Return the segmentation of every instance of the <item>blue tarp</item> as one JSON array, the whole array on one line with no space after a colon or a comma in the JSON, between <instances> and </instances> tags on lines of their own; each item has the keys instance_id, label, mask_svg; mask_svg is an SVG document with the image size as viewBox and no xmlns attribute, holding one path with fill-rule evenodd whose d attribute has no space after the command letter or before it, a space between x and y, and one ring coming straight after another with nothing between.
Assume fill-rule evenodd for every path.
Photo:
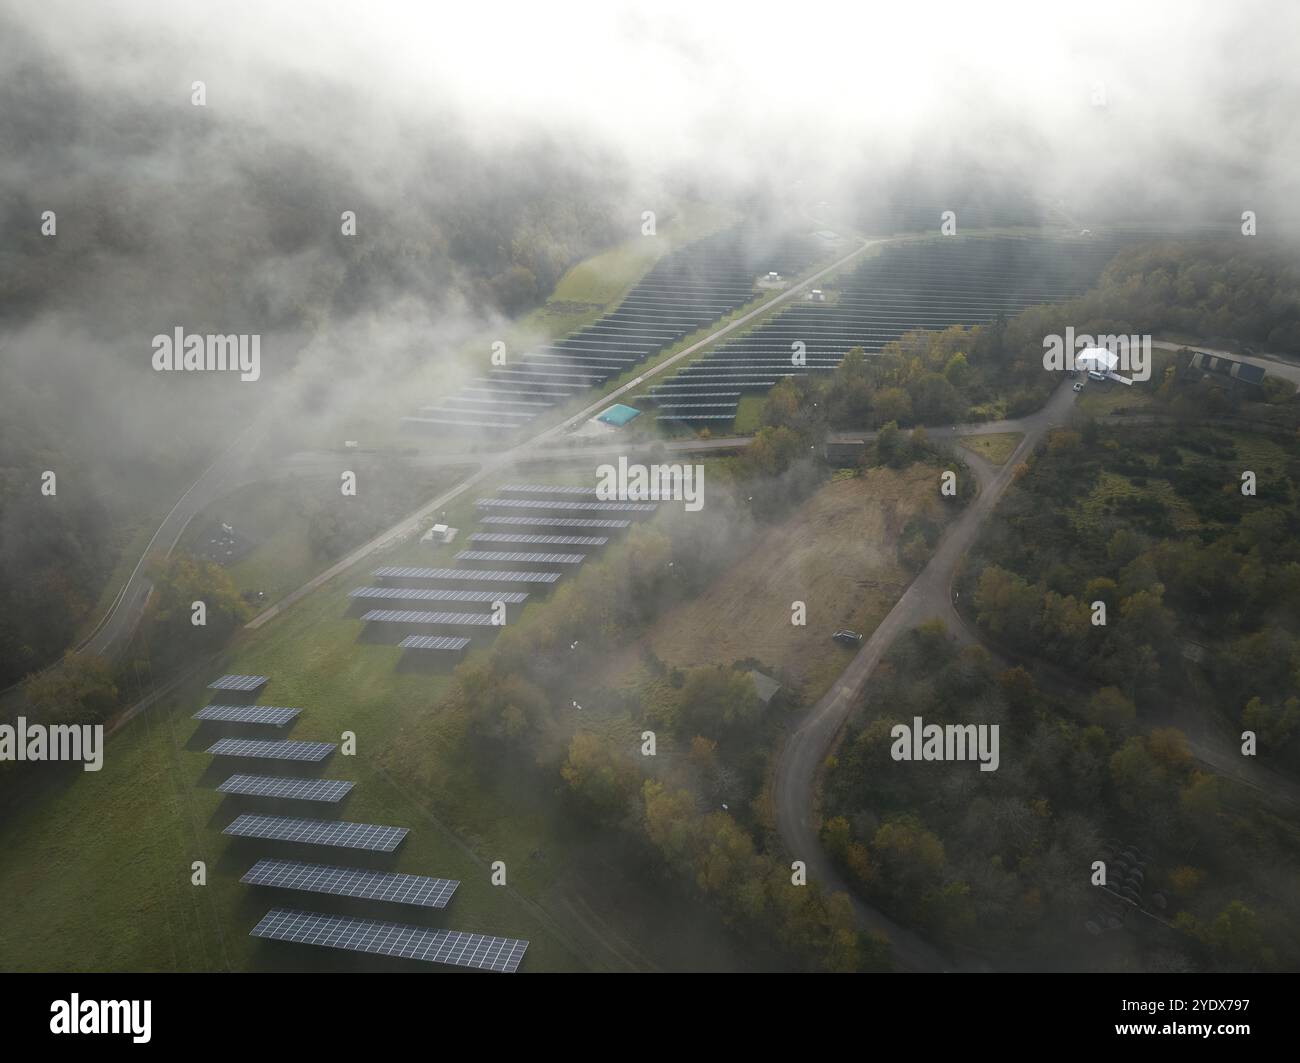
<instances>
[{"instance_id":1,"label":"blue tarp","mask_svg":"<svg viewBox=\"0 0 1300 1063\"><path fill-rule=\"evenodd\" d=\"M597 416L597 421L617 427L622 427L639 415L641 411L623 404L615 404Z\"/></svg>"}]
</instances>

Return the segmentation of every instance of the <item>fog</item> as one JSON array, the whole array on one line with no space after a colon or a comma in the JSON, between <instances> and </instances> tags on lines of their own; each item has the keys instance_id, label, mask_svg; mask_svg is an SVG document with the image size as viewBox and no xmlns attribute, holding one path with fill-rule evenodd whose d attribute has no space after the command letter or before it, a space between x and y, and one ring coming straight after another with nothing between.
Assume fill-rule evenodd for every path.
<instances>
[{"instance_id":1,"label":"fog","mask_svg":"<svg viewBox=\"0 0 1300 1063\"><path fill-rule=\"evenodd\" d=\"M169 436L213 434L289 389L289 410L330 421L361 405L401 411L410 374L425 396L454 382L464 350L507 328L507 319L541 300L567 265L636 234L644 209L670 218L685 198L702 198L747 211L762 203L797 221L812 207L845 228L871 217L873 206L912 199L941 210L1000 200L1049 210L1068 223L1212 221L1227 226L1254 209L1263 235L1286 231L1297 192L1295 9L1282 4L1096 3L1049 11L1039 4L782 5L766 3L395 4L83 3L8 3L0 13L0 222L0 323L5 371L28 396L11 417L58 417L85 458ZM148 370L148 337L182 323L193 331L262 331L265 387L176 379ZM360 246L340 246L340 211L358 212ZM43 210L59 215L56 241L38 233ZM193 82L204 82L206 107L191 104Z\"/></svg>"}]
</instances>

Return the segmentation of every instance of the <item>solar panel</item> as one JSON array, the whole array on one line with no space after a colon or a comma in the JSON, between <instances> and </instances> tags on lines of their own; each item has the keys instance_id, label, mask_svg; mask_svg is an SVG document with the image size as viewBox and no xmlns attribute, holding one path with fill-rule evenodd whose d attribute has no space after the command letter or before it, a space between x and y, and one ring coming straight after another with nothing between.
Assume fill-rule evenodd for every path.
<instances>
[{"instance_id":1,"label":"solar panel","mask_svg":"<svg viewBox=\"0 0 1300 1063\"><path fill-rule=\"evenodd\" d=\"M346 916L321 914L278 908L268 912L249 934L253 937L325 947L507 973L516 972L528 946L528 941L392 923Z\"/></svg>"},{"instance_id":2,"label":"solar panel","mask_svg":"<svg viewBox=\"0 0 1300 1063\"><path fill-rule=\"evenodd\" d=\"M349 592L350 597L360 599L442 601L485 603L503 602L507 604L521 604L528 599L528 592L480 590L455 590L424 588L379 587L360 587Z\"/></svg>"},{"instance_id":3,"label":"solar panel","mask_svg":"<svg viewBox=\"0 0 1300 1063\"><path fill-rule=\"evenodd\" d=\"M519 427L518 425L501 422L457 419L442 416L430 417L405 416L400 419L402 423L414 426L435 425L455 427L478 428L509 429Z\"/></svg>"},{"instance_id":4,"label":"solar panel","mask_svg":"<svg viewBox=\"0 0 1300 1063\"><path fill-rule=\"evenodd\" d=\"M233 706L210 704L194 714L192 718L203 721L211 721L259 724L281 727L288 725L302 710L295 708L253 705L249 706Z\"/></svg>"},{"instance_id":5,"label":"solar panel","mask_svg":"<svg viewBox=\"0 0 1300 1063\"><path fill-rule=\"evenodd\" d=\"M219 792L235 795L336 803L349 793L355 783L344 780L314 779L241 774L236 774L227 779L217 788Z\"/></svg>"},{"instance_id":6,"label":"solar panel","mask_svg":"<svg viewBox=\"0 0 1300 1063\"><path fill-rule=\"evenodd\" d=\"M344 868L262 858L240 880L247 884L442 909L446 907L459 884L456 880L355 868Z\"/></svg>"},{"instance_id":7,"label":"solar panel","mask_svg":"<svg viewBox=\"0 0 1300 1063\"><path fill-rule=\"evenodd\" d=\"M538 526L604 529L619 530L628 528L631 524L630 520L589 518L568 518L522 515L488 515L480 518L480 523L508 526Z\"/></svg>"},{"instance_id":8,"label":"solar panel","mask_svg":"<svg viewBox=\"0 0 1300 1063\"><path fill-rule=\"evenodd\" d=\"M579 564L587 558L585 554L479 551L478 551L462 551L456 555L456 561L470 561L549 564Z\"/></svg>"},{"instance_id":9,"label":"solar panel","mask_svg":"<svg viewBox=\"0 0 1300 1063\"><path fill-rule=\"evenodd\" d=\"M208 685L209 689L229 691L251 691L259 688L268 682L267 676L228 674L222 676Z\"/></svg>"},{"instance_id":10,"label":"solar panel","mask_svg":"<svg viewBox=\"0 0 1300 1063\"><path fill-rule=\"evenodd\" d=\"M403 567L385 567L374 570L374 574L377 578L463 580L482 583L501 582L554 583L561 577L556 572L494 571L441 568Z\"/></svg>"},{"instance_id":11,"label":"solar panel","mask_svg":"<svg viewBox=\"0 0 1300 1063\"><path fill-rule=\"evenodd\" d=\"M491 542L525 544L539 544L581 546L601 546L608 543L608 538L591 536L572 536L533 534L495 533L475 533L469 538L475 542Z\"/></svg>"},{"instance_id":12,"label":"solar panel","mask_svg":"<svg viewBox=\"0 0 1300 1063\"><path fill-rule=\"evenodd\" d=\"M409 832L407 828L331 820L320 820L250 814L242 814L223 830L224 834L238 837L357 849L379 852L391 852L397 849Z\"/></svg>"},{"instance_id":13,"label":"solar panel","mask_svg":"<svg viewBox=\"0 0 1300 1063\"><path fill-rule=\"evenodd\" d=\"M501 486L498 490L504 493L534 493L576 495L595 497L598 489L595 487L585 486L534 484L513 484Z\"/></svg>"},{"instance_id":14,"label":"solar panel","mask_svg":"<svg viewBox=\"0 0 1300 1063\"><path fill-rule=\"evenodd\" d=\"M465 637L433 636L426 635L412 635L403 639L399 646L403 649L438 650L461 650L469 644L470 640Z\"/></svg>"},{"instance_id":15,"label":"solar panel","mask_svg":"<svg viewBox=\"0 0 1300 1063\"><path fill-rule=\"evenodd\" d=\"M272 740L237 738L221 738L206 751L211 755L313 762L322 761L336 749L335 743L286 740Z\"/></svg>"},{"instance_id":16,"label":"solar panel","mask_svg":"<svg viewBox=\"0 0 1300 1063\"><path fill-rule=\"evenodd\" d=\"M478 499L475 504L483 508L495 507L545 509L576 511L635 512L653 512L657 507L651 503L615 502L597 502L538 499Z\"/></svg>"},{"instance_id":17,"label":"solar panel","mask_svg":"<svg viewBox=\"0 0 1300 1063\"><path fill-rule=\"evenodd\" d=\"M364 622L419 624L443 624L477 626L494 626L494 613L461 613L406 610L376 610L367 611L361 618Z\"/></svg>"}]
</instances>

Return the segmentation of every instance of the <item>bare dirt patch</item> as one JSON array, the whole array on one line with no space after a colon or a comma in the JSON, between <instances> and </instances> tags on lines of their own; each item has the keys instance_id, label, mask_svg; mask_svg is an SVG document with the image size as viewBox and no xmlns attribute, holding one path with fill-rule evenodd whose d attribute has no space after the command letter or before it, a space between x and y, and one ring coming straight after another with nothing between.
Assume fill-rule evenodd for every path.
<instances>
[{"instance_id":1,"label":"bare dirt patch","mask_svg":"<svg viewBox=\"0 0 1300 1063\"><path fill-rule=\"evenodd\" d=\"M645 636L610 662L604 681L616 687L637 671L647 646L672 668L756 658L811 697L817 696L842 669L853 651L833 642L832 633L844 627L869 635L909 584L912 574L898 561L898 536L913 516L924 515L937 522L945 519L934 469L916 464L907 470L871 469L860 477L838 480L823 487L789 519L767 531L755 548L724 572L696 599L670 610ZM807 626L792 626L792 602L807 603Z\"/></svg>"}]
</instances>

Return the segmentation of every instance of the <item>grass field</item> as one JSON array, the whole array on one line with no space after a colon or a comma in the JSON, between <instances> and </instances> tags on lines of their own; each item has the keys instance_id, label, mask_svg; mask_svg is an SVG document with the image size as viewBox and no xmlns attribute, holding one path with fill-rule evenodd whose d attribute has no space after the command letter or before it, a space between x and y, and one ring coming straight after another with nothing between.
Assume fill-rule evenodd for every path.
<instances>
[{"instance_id":1,"label":"grass field","mask_svg":"<svg viewBox=\"0 0 1300 1063\"><path fill-rule=\"evenodd\" d=\"M357 464L357 459L340 456L339 468L354 467L365 490L354 498L344 498L334 476L298 480L278 479L243 486L197 514L179 543L180 550L194 552L202 548L209 529L222 522L232 525L252 548L226 567L238 590L264 593L263 604L271 604L298 587L334 561L462 478L470 466L450 466L410 471L396 467L372 472ZM336 530L321 548L313 541L313 527L320 524Z\"/></svg>"},{"instance_id":2,"label":"grass field","mask_svg":"<svg viewBox=\"0 0 1300 1063\"><path fill-rule=\"evenodd\" d=\"M1004 465L1023 438L1023 433L996 433L998 434L964 436L958 439L961 445L996 465Z\"/></svg>"}]
</instances>

